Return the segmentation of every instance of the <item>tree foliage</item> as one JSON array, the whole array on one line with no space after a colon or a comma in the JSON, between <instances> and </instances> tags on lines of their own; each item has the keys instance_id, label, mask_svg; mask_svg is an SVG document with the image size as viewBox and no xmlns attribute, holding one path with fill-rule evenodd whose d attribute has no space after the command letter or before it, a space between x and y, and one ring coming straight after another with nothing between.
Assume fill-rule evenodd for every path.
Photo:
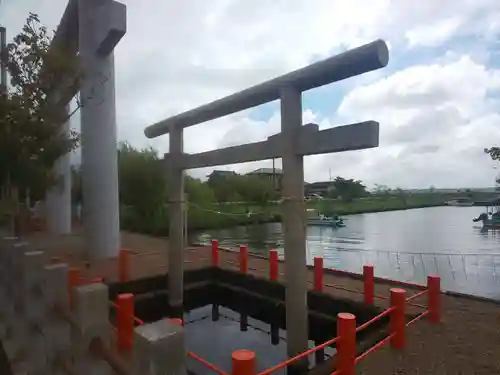
<instances>
[{"instance_id":1,"label":"tree foliage","mask_svg":"<svg viewBox=\"0 0 500 375\"><path fill-rule=\"evenodd\" d=\"M486 148L485 147L484 152L488 154L493 161L500 161L500 147L491 147L490 149ZM495 180L497 185L497 190L499 185L500 187L500 177L497 177Z\"/></svg>"},{"instance_id":2,"label":"tree foliage","mask_svg":"<svg viewBox=\"0 0 500 375\"><path fill-rule=\"evenodd\" d=\"M74 149L78 145L79 139L77 132L63 132L65 124L69 117L65 105L71 98L80 81L79 67L76 58L62 50L50 48L51 39L45 27L41 25L38 16L30 13L22 30L7 47L7 53L3 54L2 58L10 77L9 91L0 96L0 185L5 189L6 185L16 189L29 190L45 190L57 181L57 176L52 175L52 168L57 159Z\"/></svg>"},{"instance_id":3,"label":"tree foliage","mask_svg":"<svg viewBox=\"0 0 500 375\"><path fill-rule=\"evenodd\" d=\"M500 147L492 147L490 148L485 148L484 151L486 153L490 156L492 160L496 161L500 161Z\"/></svg>"},{"instance_id":4,"label":"tree foliage","mask_svg":"<svg viewBox=\"0 0 500 375\"><path fill-rule=\"evenodd\" d=\"M354 199L363 197L369 194L367 193L366 187L361 181L352 179L345 179L341 177L336 177L332 184L332 186L328 192L328 196L332 198L340 199L347 202L351 201Z\"/></svg>"},{"instance_id":5,"label":"tree foliage","mask_svg":"<svg viewBox=\"0 0 500 375\"><path fill-rule=\"evenodd\" d=\"M222 202L251 202L261 204L265 204L270 201L277 200L278 198L278 194L271 180L257 175L241 175L234 173L236 174L222 175L212 174L208 179L207 183L213 190L217 201Z\"/></svg>"}]
</instances>

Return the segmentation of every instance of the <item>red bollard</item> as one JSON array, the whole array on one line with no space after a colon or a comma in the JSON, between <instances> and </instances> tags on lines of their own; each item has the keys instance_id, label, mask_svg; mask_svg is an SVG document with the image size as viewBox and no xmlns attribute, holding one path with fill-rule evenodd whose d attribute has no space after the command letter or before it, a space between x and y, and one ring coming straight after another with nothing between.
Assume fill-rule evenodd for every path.
<instances>
[{"instance_id":1,"label":"red bollard","mask_svg":"<svg viewBox=\"0 0 500 375\"><path fill-rule=\"evenodd\" d=\"M390 289L390 297L391 307L394 308L390 316L390 332L394 335L391 340L391 347L398 349L403 349L405 346L405 330L406 326L405 311L405 305L406 299L405 295L406 293L404 289L396 288Z\"/></svg>"},{"instance_id":2,"label":"red bollard","mask_svg":"<svg viewBox=\"0 0 500 375\"><path fill-rule=\"evenodd\" d=\"M179 318L168 318L168 320L174 324L182 326L184 326L184 322L183 319Z\"/></svg>"},{"instance_id":3,"label":"red bollard","mask_svg":"<svg viewBox=\"0 0 500 375\"><path fill-rule=\"evenodd\" d=\"M119 256L118 261L119 265L119 279L120 283L123 283L129 281L130 277L130 272L129 268L130 264L130 258L129 260L130 255L130 251L127 249L120 249L119 252Z\"/></svg>"},{"instance_id":4,"label":"red bollard","mask_svg":"<svg viewBox=\"0 0 500 375\"><path fill-rule=\"evenodd\" d=\"M254 352L249 350L241 349L239 350L235 350L232 354L232 368L231 375L256 375L256 356Z\"/></svg>"},{"instance_id":5,"label":"red bollard","mask_svg":"<svg viewBox=\"0 0 500 375\"><path fill-rule=\"evenodd\" d=\"M440 280L440 276L434 275L430 275L427 277L428 295L428 304L429 320L433 323L439 323L441 320L441 299Z\"/></svg>"},{"instance_id":6,"label":"red bollard","mask_svg":"<svg viewBox=\"0 0 500 375\"><path fill-rule=\"evenodd\" d=\"M337 370L340 375L355 375L356 344L356 319L355 315L348 313L339 313L337 316L337 335L339 339L337 343Z\"/></svg>"},{"instance_id":7,"label":"red bollard","mask_svg":"<svg viewBox=\"0 0 500 375\"><path fill-rule=\"evenodd\" d=\"M247 274L248 272L248 247L245 245L241 245L240 248L240 272L243 274Z\"/></svg>"},{"instance_id":8,"label":"red bollard","mask_svg":"<svg viewBox=\"0 0 500 375\"><path fill-rule=\"evenodd\" d=\"M211 242L211 258L212 266L214 267L218 267L219 265L219 244L218 240L214 239Z\"/></svg>"},{"instance_id":9,"label":"red bollard","mask_svg":"<svg viewBox=\"0 0 500 375\"><path fill-rule=\"evenodd\" d=\"M80 269L78 268L72 267L68 269L68 292L70 309L74 307L74 299L75 301L74 292L74 288L80 285Z\"/></svg>"},{"instance_id":10,"label":"red bollard","mask_svg":"<svg viewBox=\"0 0 500 375\"><path fill-rule=\"evenodd\" d=\"M118 351L121 353L130 353L132 349L133 336L134 332L134 298L133 294L127 293L117 295L116 304L117 311L116 320L116 336Z\"/></svg>"},{"instance_id":11,"label":"red bollard","mask_svg":"<svg viewBox=\"0 0 500 375\"><path fill-rule=\"evenodd\" d=\"M270 250L269 257L269 277L271 281L276 281L278 278L278 251L274 249Z\"/></svg>"},{"instance_id":12,"label":"red bollard","mask_svg":"<svg viewBox=\"0 0 500 375\"><path fill-rule=\"evenodd\" d=\"M367 304L373 305L374 303L374 291L375 287L374 280L374 266L372 265L364 265L363 268L364 291L364 302Z\"/></svg>"},{"instance_id":13,"label":"red bollard","mask_svg":"<svg viewBox=\"0 0 500 375\"><path fill-rule=\"evenodd\" d=\"M324 270L323 265L323 258L321 257L314 257L314 290L320 292L322 292L324 283L323 282L323 274Z\"/></svg>"}]
</instances>

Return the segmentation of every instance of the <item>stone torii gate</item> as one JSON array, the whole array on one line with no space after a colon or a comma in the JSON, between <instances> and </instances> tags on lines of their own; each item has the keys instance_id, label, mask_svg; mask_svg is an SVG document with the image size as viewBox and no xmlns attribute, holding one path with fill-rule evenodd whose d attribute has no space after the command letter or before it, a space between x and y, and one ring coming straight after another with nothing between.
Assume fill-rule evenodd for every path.
<instances>
[{"instance_id":1,"label":"stone torii gate","mask_svg":"<svg viewBox=\"0 0 500 375\"><path fill-rule=\"evenodd\" d=\"M248 162L281 157L283 170L283 202L282 207L284 230L285 273L286 287L286 317L288 356L293 357L308 349L307 269L306 264L306 218L304 202L304 177L303 156L379 147L379 123L371 121L337 127L320 131L315 123L303 126L301 93L310 89L338 81L386 66L389 59L388 49L384 41L378 40L368 44L332 57L218 100L154 124L145 129L145 134L149 139L170 133L169 154L165 154L169 172L170 223L169 234L169 300L171 307L181 314L183 302L183 250L184 242L183 221L184 169ZM196 154L183 153L183 129L188 127L260 105L278 99L281 103L281 133L269 137L266 141L225 148Z\"/></svg>"},{"instance_id":2,"label":"stone torii gate","mask_svg":"<svg viewBox=\"0 0 500 375\"><path fill-rule=\"evenodd\" d=\"M88 258L104 258L116 256L120 245L118 180L117 160L115 104L114 49L126 32L126 5L112 0L69 0L62 18L52 42L51 48L64 48L65 52L74 56L78 54L82 70L83 83L80 89L81 109L82 164L83 192L84 199L83 210L83 217L86 254ZM52 190L47 197L47 216L50 230L57 233L67 233L71 231L71 190L69 153L56 163L55 172L62 176L63 184ZM77 92L66 90L62 82L61 93L63 105L69 102Z\"/></svg>"}]
</instances>

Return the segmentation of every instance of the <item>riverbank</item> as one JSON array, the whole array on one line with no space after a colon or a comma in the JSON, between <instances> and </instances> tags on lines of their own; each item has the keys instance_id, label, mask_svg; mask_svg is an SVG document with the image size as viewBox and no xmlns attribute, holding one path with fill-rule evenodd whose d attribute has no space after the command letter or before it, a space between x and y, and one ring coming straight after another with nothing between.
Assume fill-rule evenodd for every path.
<instances>
[{"instance_id":1,"label":"riverbank","mask_svg":"<svg viewBox=\"0 0 500 375\"><path fill-rule=\"evenodd\" d=\"M268 202L260 204L239 202L235 203L227 202L221 203L213 202L202 204L191 202L188 206L188 214L187 223L189 231L220 229L239 226L278 222L282 221L281 206L279 202ZM439 206L443 205L447 197L439 194L421 194L413 196L403 196L369 197L357 199L350 202L328 199L309 201L305 204L308 209L314 209L325 215L345 215L403 210ZM141 220L134 216L132 221L128 210L121 208L121 227L125 230L152 235L161 236L168 236L168 211L163 211L160 216Z\"/></svg>"},{"instance_id":2,"label":"riverbank","mask_svg":"<svg viewBox=\"0 0 500 375\"><path fill-rule=\"evenodd\" d=\"M236 226L282 222L281 207L279 203L269 203L265 205L243 204L214 204L207 206L190 206L188 213L188 229L193 230L204 230L230 228ZM441 206L445 204L441 196L422 196L402 199L398 197L371 197L353 200L352 202L344 202L337 200L324 200L308 201L305 206L309 209L315 209L320 213L327 215L346 215L393 211ZM161 234L167 235L167 232Z\"/></svg>"},{"instance_id":3,"label":"riverbank","mask_svg":"<svg viewBox=\"0 0 500 375\"><path fill-rule=\"evenodd\" d=\"M500 348L498 344L500 333L497 322L500 311L500 307L491 301L473 299L463 296L455 296L442 294L442 305L443 318L441 324L432 324L424 320L418 322L407 328L407 347L402 350L395 350L386 345L362 361L357 368L358 374L470 374L487 375L500 373ZM90 278L104 276L108 280L116 280L117 259L85 265L81 258L84 247L81 236L77 234L69 236L55 236L39 233L27 239L38 248L45 249L50 255L62 257L69 260L72 266L80 266L85 276ZM158 253L157 255L137 257L131 264L133 268L132 277L138 278L147 276L165 274L168 262L168 242L164 239L130 233L122 233L122 245L139 253ZM324 276L325 292L337 296L361 301L362 296L345 290L363 290L362 280L326 272ZM185 254L185 269L207 266L209 262L209 248L188 248ZM268 278L268 260L261 257L249 256L249 273L262 278ZM224 268L238 269L238 253L221 251L221 263ZM375 291L377 295L388 296L388 289L395 286L379 280L376 284ZM387 299L376 299L375 303L382 308L387 307ZM284 267L280 261L279 265L280 281L283 282ZM313 273L308 272L309 286L312 287ZM410 295L416 291L406 287ZM343 290L332 286L344 288Z\"/></svg>"}]
</instances>

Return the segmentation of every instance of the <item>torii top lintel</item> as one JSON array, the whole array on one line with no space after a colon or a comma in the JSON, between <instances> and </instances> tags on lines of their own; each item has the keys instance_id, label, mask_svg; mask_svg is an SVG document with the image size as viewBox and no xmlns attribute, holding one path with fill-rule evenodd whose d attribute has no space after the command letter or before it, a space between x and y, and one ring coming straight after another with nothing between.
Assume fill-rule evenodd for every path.
<instances>
[{"instance_id":1,"label":"torii top lintel","mask_svg":"<svg viewBox=\"0 0 500 375\"><path fill-rule=\"evenodd\" d=\"M85 1L95 7L96 25L99 25L96 31L96 39L95 52L103 56L110 54L126 32L126 5L113 0L69 0L54 37L52 43L51 47L62 47L71 53L76 54L79 50L78 44L79 28L79 9L81 2Z\"/></svg>"},{"instance_id":2,"label":"torii top lintel","mask_svg":"<svg viewBox=\"0 0 500 375\"><path fill-rule=\"evenodd\" d=\"M331 57L249 88L234 94L169 118L149 126L144 131L147 138L154 138L168 133L175 128L182 129L260 105L280 98L281 90L288 85L301 92L345 79L384 67L389 63L389 52L386 43L382 40L375 41Z\"/></svg>"}]
</instances>

